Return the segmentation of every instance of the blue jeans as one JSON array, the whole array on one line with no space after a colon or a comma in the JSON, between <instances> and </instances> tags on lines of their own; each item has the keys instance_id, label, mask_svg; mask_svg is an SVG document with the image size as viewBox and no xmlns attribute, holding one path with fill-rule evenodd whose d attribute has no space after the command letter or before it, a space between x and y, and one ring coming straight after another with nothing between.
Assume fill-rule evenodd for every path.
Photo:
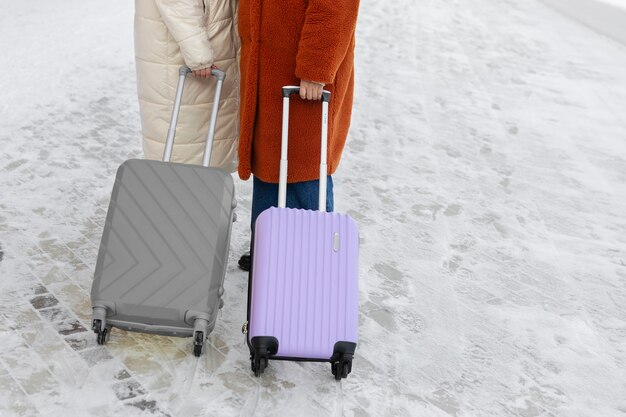
<instances>
[{"instance_id":1,"label":"blue jeans","mask_svg":"<svg viewBox=\"0 0 626 417\"><path fill-rule=\"evenodd\" d=\"M319 180L294 183L287 184L286 206L290 208L296 208L318 210ZM264 182L253 176L253 186L252 207L251 226L253 227L259 214L270 207L276 207L278 202L278 184ZM333 196L333 186L332 177L328 175L327 186L327 191L326 212L332 212L334 207Z\"/></svg>"}]
</instances>

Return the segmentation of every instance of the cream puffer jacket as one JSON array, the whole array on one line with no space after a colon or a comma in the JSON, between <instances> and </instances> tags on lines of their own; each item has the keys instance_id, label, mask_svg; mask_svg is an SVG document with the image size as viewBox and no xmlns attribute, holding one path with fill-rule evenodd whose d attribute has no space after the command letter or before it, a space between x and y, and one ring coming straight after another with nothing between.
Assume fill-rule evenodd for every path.
<instances>
[{"instance_id":1,"label":"cream puffer jacket","mask_svg":"<svg viewBox=\"0 0 626 417\"><path fill-rule=\"evenodd\" d=\"M143 139L144 154L147 159L162 159L179 73L179 67L185 64L193 70L206 68L214 64L227 73L223 88L211 164L231 172L236 170L239 127L239 41L236 26L238 0L135 0L135 49L138 91ZM215 79L199 79L189 75L186 82L172 157L172 161L199 164L202 159L214 93Z\"/></svg>"}]
</instances>

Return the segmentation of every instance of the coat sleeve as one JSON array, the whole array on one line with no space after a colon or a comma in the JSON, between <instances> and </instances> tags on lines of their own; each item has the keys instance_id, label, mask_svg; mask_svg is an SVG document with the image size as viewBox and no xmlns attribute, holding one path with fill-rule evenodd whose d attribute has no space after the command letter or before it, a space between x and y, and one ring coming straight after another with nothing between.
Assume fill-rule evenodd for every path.
<instances>
[{"instance_id":1,"label":"coat sleeve","mask_svg":"<svg viewBox=\"0 0 626 417\"><path fill-rule=\"evenodd\" d=\"M296 60L296 77L314 82L333 83L337 72L352 42L355 31L359 4L359 0L309 0L306 12L304 25L301 33Z\"/></svg>"},{"instance_id":2,"label":"coat sleeve","mask_svg":"<svg viewBox=\"0 0 626 417\"><path fill-rule=\"evenodd\" d=\"M213 64L214 58L213 50L210 43L208 33L203 21L204 19L204 5L203 0L155 0L163 21L179 46L182 55L186 65L193 70L206 68Z\"/></svg>"}]
</instances>

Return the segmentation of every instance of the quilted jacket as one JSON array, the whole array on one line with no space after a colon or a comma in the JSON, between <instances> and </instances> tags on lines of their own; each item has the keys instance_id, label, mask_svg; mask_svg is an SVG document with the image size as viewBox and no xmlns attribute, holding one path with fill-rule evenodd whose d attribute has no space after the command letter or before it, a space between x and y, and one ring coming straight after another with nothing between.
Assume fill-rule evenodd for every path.
<instances>
[{"instance_id":1,"label":"quilted jacket","mask_svg":"<svg viewBox=\"0 0 626 417\"><path fill-rule=\"evenodd\" d=\"M237 0L135 0L135 49L137 80L144 153L147 159L161 159L171 115L180 66L186 63L192 70L206 68L214 64L226 72L226 79L223 89L211 164L231 172L237 169L237 151L239 131L239 67L238 63L239 43L237 32ZM176 162L199 164L202 158L214 93L215 79L199 79L189 75L185 87L172 159Z\"/></svg>"}]
</instances>

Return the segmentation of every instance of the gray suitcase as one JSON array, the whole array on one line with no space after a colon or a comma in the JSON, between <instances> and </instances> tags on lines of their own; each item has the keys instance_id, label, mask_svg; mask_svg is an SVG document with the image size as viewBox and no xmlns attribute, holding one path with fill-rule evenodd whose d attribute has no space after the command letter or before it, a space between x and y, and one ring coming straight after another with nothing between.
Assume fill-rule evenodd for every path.
<instances>
[{"instance_id":1,"label":"gray suitcase","mask_svg":"<svg viewBox=\"0 0 626 417\"><path fill-rule=\"evenodd\" d=\"M214 327L218 311L222 306L223 288L235 205L234 184L231 175L219 169L208 167L217 118L219 100L225 75L222 71L212 70L217 83L213 108L202 166L174 163L170 162L179 110L186 76L191 71L183 66L181 70L163 161L131 160L124 162L118 169L100 245L91 294L93 313L92 327L100 345L105 343L112 327L133 331L172 336L193 337L193 353L200 357L206 336Z\"/></svg>"}]
</instances>

